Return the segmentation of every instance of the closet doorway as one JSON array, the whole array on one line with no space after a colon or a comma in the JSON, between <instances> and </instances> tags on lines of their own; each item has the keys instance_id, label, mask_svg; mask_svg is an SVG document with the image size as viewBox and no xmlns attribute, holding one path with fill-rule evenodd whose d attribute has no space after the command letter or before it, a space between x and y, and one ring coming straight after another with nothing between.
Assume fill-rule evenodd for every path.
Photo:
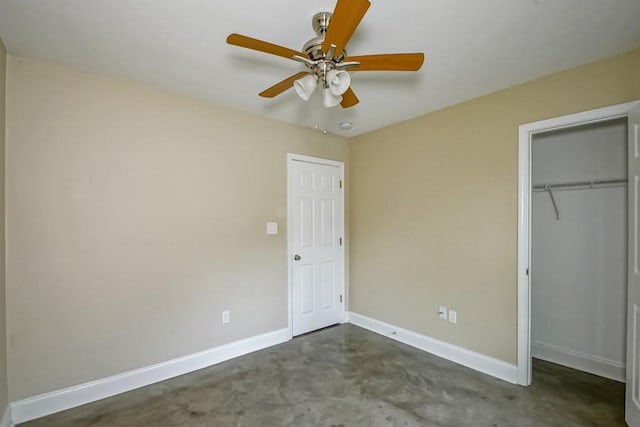
<instances>
[{"instance_id":1,"label":"closet doorway","mask_svg":"<svg viewBox=\"0 0 640 427\"><path fill-rule=\"evenodd\" d=\"M531 353L533 357L618 381L625 382L626 346L627 276L627 117L534 134L531 141L531 260L530 269L531 291Z\"/></svg>"},{"instance_id":2,"label":"closet doorway","mask_svg":"<svg viewBox=\"0 0 640 427\"><path fill-rule=\"evenodd\" d=\"M518 141L518 197L517 288L517 383L526 386L531 384L532 337L531 320L531 267L532 258L531 235L532 229L531 224L533 192L531 169L532 146L534 137L539 134L565 130L585 126L614 121L618 119L627 121L627 187L627 248L625 256L627 263L626 285L627 295L626 323L625 392L625 420L629 426L640 427L640 100L626 103L520 125ZM557 216L562 218L563 210L556 199ZM603 183L615 186L617 182ZM552 204L551 194L547 194ZM536 190L549 190L543 187Z\"/></svg>"}]
</instances>

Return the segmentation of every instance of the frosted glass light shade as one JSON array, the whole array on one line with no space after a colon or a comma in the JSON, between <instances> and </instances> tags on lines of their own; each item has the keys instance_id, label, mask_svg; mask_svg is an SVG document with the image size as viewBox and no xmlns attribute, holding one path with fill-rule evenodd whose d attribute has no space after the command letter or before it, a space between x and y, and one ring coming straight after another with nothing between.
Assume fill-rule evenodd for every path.
<instances>
[{"instance_id":1,"label":"frosted glass light shade","mask_svg":"<svg viewBox=\"0 0 640 427\"><path fill-rule=\"evenodd\" d=\"M350 76L347 71L333 69L329 71L326 76L327 83L332 94L338 96L344 94L350 86Z\"/></svg>"},{"instance_id":2,"label":"frosted glass light shade","mask_svg":"<svg viewBox=\"0 0 640 427\"><path fill-rule=\"evenodd\" d=\"M334 95L331 91L330 88L325 88L324 91L324 97L323 102L325 107L330 108L335 106L339 104L342 100L342 96L338 95Z\"/></svg>"},{"instance_id":3,"label":"frosted glass light shade","mask_svg":"<svg viewBox=\"0 0 640 427\"><path fill-rule=\"evenodd\" d=\"M317 86L318 82L316 77L312 75L308 75L294 81L294 88L299 96L305 101L309 100L313 94Z\"/></svg>"}]
</instances>

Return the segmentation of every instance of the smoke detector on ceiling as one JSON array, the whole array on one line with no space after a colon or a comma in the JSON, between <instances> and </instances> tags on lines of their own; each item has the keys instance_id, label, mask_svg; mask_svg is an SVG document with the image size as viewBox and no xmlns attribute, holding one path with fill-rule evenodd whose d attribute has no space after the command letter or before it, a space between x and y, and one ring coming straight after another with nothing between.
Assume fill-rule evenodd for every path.
<instances>
[{"instance_id":1,"label":"smoke detector on ceiling","mask_svg":"<svg viewBox=\"0 0 640 427\"><path fill-rule=\"evenodd\" d=\"M349 121L342 121L344 122L340 122L339 125L342 130L348 130L352 129L353 125L353 123Z\"/></svg>"}]
</instances>

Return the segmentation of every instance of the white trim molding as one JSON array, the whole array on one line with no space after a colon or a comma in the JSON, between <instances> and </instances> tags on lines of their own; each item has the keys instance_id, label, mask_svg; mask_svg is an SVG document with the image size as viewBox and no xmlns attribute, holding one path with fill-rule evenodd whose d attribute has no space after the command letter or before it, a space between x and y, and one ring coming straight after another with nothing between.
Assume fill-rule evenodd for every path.
<instances>
[{"instance_id":1,"label":"white trim molding","mask_svg":"<svg viewBox=\"0 0 640 427\"><path fill-rule=\"evenodd\" d=\"M536 358L583 371L624 383L626 380L626 364L597 356L576 351L540 342L532 342L532 356Z\"/></svg>"},{"instance_id":2,"label":"white trim molding","mask_svg":"<svg viewBox=\"0 0 640 427\"><path fill-rule=\"evenodd\" d=\"M640 104L640 100L626 103L563 116L525 124L519 126L518 157L518 191L517 284L517 383L526 386L531 385L531 298L529 269L531 265L531 227L530 223L531 211L531 144L533 135L543 132L578 126L624 117L634 108Z\"/></svg>"},{"instance_id":3,"label":"white trim molding","mask_svg":"<svg viewBox=\"0 0 640 427\"><path fill-rule=\"evenodd\" d=\"M1 419L0 420L0 427L13 427L12 416L11 406L8 404Z\"/></svg>"},{"instance_id":4,"label":"white trim molding","mask_svg":"<svg viewBox=\"0 0 640 427\"><path fill-rule=\"evenodd\" d=\"M240 356L285 342L290 339L289 330L285 328L244 339L200 352L102 379L12 402L10 406L11 417L14 423L21 423L102 399L184 374L208 367Z\"/></svg>"},{"instance_id":5,"label":"white trim molding","mask_svg":"<svg viewBox=\"0 0 640 427\"><path fill-rule=\"evenodd\" d=\"M517 382L517 370L515 365L436 339L365 316L349 311L348 316L349 322L355 325L435 355L472 369L514 384Z\"/></svg>"}]
</instances>

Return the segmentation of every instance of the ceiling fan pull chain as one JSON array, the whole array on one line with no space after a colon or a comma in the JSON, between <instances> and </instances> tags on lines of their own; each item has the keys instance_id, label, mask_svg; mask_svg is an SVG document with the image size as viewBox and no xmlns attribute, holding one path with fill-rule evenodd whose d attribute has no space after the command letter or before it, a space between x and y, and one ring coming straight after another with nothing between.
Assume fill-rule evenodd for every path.
<instances>
[{"instance_id":1,"label":"ceiling fan pull chain","mask_svg":"<svg viewBox=\"0 0 640 427\"><path fill-rule=\"evenodd\" d=\"M320 104L319 105L320 99L319 95L312 98L312 116L314 124L313 129L318 131L325 135L328 133L326 128L320 126L319 121L319 111L321 111ZM316 88L316 92L322 88L319 84Z\"/></svg>"}]
</instances>

